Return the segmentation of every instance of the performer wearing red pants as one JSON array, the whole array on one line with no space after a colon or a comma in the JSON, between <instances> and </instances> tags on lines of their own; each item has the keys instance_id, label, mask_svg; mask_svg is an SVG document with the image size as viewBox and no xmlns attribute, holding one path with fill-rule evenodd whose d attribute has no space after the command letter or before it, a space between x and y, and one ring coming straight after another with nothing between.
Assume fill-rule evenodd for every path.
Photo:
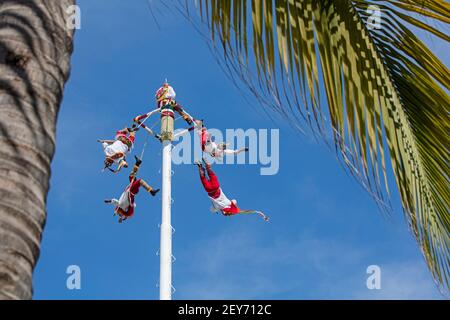
<instances>
[{"instance_id":1,"label":"performer wearing red pants","mask_svg":"<svg viewBox=\"0 0 450 320\"><path fill-rule=\"evenodd\" d=\"M154 197L159 191L159 189L154 190L147 182L142 179L136 179L137 172L142 161L137 157L135 155L136 162L131 173L130 172L129 179L130 183L122 194L119 199L109 199L105 200L105 203L112 203L115 207L114 213L119 215L119 223L120 223L130 217L134 214L135 202L135 197L139 190L141 186L149 192Z\"/></svg>"},{"instance_id":2,"label":"performer wearing red pants","mask_svg":"<svg viewBox=\"0 0 450 320\"><path fill-rule=\"evenodd\" d=\"M229 200L223 192L220 186L220 184L215 174L212 170L210 164L203 160L206 163L204 168L201 163L196 163L197 167L198 166L200 178L203 186L209 197L212 203L211 211L216 212L220 211L223 215L228 216L239 214L245 214L256 213L260 215L266 222L270 219L263 212L254 210L241 210L237 205L237 201L233 199L234 200ZM208 177L205 176L207 172Z\"/></svg>"}]
</instances>

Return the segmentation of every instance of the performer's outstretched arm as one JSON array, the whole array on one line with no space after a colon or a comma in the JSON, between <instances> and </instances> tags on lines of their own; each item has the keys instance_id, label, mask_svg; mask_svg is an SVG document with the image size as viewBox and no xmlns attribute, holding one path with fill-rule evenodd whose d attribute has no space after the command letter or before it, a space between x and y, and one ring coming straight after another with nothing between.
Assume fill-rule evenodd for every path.
<instances>
[{"instance_id":1,"label":"performer's outstretched arm","mask_svg":"<svg viewBox=\"0 0 450 320\"><path fill-rule=\"evenodd\" d=\"M118 205L119 207L119 200L114 198L112 199L105 199L104 202L108 204L111 204L117 207Z\"/></svg>"},{"instance_id":2,"label":"performer's outstretched arm","mask_svg":"<svg viewBox=\"0 0 450 320\"><path fill-rule=\"evenodd\" d=\"M98 139L97 142L109 144L111 144L115 142L115 140L108 140L102 139Z\"/></svg>"},{"instance_id":3,"label":"performer's outstretched arm","mask_svg":"<svg viewBox=\"0 0 450 320\"><path fill-rule=\"evenodd\" d=\"M231 149L224 149L223 152L225 154L238 154L242 152L248 151L248 148L246 147L243 148L235 150Z\"/></svg>"}]
</instances>

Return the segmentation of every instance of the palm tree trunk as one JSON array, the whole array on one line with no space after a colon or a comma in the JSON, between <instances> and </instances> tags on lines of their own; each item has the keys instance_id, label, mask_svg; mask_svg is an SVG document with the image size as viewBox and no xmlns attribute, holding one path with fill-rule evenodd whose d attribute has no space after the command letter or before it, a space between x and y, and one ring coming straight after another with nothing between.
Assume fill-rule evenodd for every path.
<instances>
[{"instance_id":1,"label":"palm tree trunk","mask_svg":"<svg viewBox=\"0 0 450 320\"><path fill-rule=\"evenodd\" d=\"M67 9L76 0L1 0L0 9L0 241L0 299L30 299L32 295L32 273L39 256L41 236L46 219L46 198L49 187L50 165L55 149L55 132L57 115L62 98L64 85L70 74L70 58L72 51L73 30L66 27Z\"/></svg>"}]
</instances>

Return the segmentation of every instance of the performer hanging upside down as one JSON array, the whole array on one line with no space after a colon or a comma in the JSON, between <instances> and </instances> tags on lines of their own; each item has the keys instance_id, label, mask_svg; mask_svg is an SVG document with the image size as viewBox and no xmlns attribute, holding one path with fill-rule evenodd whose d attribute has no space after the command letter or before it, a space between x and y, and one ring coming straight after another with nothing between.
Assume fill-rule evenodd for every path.
<instances>
[{"instance_id":1,"label":"performer hanging upside down","mask_svg":"<svg viewBox=\"0 0 450 320\"><path fill-rule=\"evenodd\" d=\"M158 108L163 109L169 108L178 113L188 124L188 125L192 125L194 121L193 117L186 112L181 105L176 102L175 97L176 99L176 94L173 88L166 80L160 88L156 92L155 96Z\"/></svg>"},{"instance_id":2,"label":"performer hanging upside down","mask_svg":"<svg viewBox=\"0 0 450 320\"><path fill-rule=\"evenodd\" d=\"M128 165L125 158L127 153L132 149L135 139L135 133L138 129L134 124L132 128L125 128L116 132L115 140L97 140L101 143L106 157L104 163L105 167L114 172L119 172L122 167L128 167ZM114 162L119 165L115 171L110 168Z\"/></svg>"},{"instance_id":3,"label":"performer hanging upside down","mask_svg":"<svg viewBox=\"0 0 450 320\"><path fill-rule=\"evenodd\" d=\"M228 216L239 214L247 214L256 213L260 215L265 221L269 221L269 217L264 214L263 212L254 210L241 210L237 205L237 201L233 199L234 200L229 200L223 192L221 188L218 180L209 163L204 160L205 164L204 168L201 163L197 161L196 165L198 166L200 178L203 186L209 197L212 203L211 211L216 212L220 211L223 215ZM205 177L207 172L209 178Z\"/></svg>"},{"instance_id":4,"label":"performer hanging upside down","mask_svg":"<svg viewBox=\"0 0 450 320\"><path fill-rule=\"evenodd\" d=\"M197 130L196 130L199 135L202 151L205 152L214 158L222 158L226 154L237 154L248 151L248 147L246 147L236 150L231 149L227 149L227 144L223 142L217 143L213 141L211 135L207 130L207 128L203 125L203 121L199 120L195 120Z\"/></svg>"},{"instance_id":5,"label":"performer hanging upside down","mask_svg":"<svg viewBox=\"0 0 450 320\"><path fill-rule=\"evenodd\" d=\"M119 215L119 223L121 223L125 220L130 217L134 214L134 210L136 206L135 201L135 197L139 190L141 186L153 196L154 196L158 193L160 189L153 189L147 182L142 179L136 179L136 177L139 167L142 162L139 158L135 156L135 164L129 176L130 183L117 201L115 198L111 199L104 200L105 203L110 203L116 206L114 210L115 214Z\"/></svg>"}]
</instances>

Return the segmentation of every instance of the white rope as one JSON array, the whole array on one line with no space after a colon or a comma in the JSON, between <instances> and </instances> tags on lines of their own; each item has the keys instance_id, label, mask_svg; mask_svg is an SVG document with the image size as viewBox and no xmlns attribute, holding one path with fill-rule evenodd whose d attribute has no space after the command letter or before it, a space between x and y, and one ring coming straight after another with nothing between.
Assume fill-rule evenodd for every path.
<instances>
[{"instance_id":1,"label":"white rope","mask_svg":"<svg viewBox=\"0 0 450 320\"><path fill-rule=\"evenodd\" d=\"M160 119L159 119L156 121L155 122L150 128L152 130L159 122L160 124Z\"/></svg>"},{"instance_id":2,"label":"white rope","mask_svg":"<svg viewBox=\"0 0 450 320\"><path fill-rule=\"evenodd\" d=\"M143 160L144 155L146 148L148 140L149 135L147 135L145 140L143 148L141 152L140 159Z\"/></svg>"}]
</instances>

